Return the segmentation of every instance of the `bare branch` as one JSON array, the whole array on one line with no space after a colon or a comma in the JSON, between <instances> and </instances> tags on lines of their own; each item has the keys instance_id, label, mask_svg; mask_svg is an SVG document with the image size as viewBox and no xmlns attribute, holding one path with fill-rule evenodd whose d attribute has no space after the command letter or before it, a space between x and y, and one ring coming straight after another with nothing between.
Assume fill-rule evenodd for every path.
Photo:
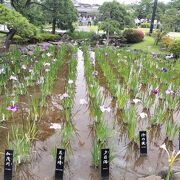
<instances>
[{"instance_id":1,"label":"bare branch","mask_svg":"<svg viewBox=\"0 0 180 180\"><path fill-rule=\"evenodd\" d=\"M4 34L8 34L8 32L6 31L0 31L0 33Z\"/></svg>"},{"instance_id":2,"label":"bare branch","mask_svg":"<svg viewBox=\"0 0 180 180\"><path fill-rule=\"evenodd\" d=\"M54 10L49 8L43 4L36 2L29 2L29 5L27 6L30 6L34 4L38 5L44 8L49 11L53 11Z\"/></svg>"},{"instance_id":3,"label":"bare branch","mask_svg":"<svg viewBox=\"0 0 180 180\"><path fill-rule=\"evenodd\" d=\"M50 11L54 11L43 4L41 4L41 3L29 0L26 0L26 2L23 8L27 8L34 4L35 4L42 7L47 10ZM11 0L11 4L15 10L19 10L17 8L18 5L19 7L19 0ZM22 6L21 7L22 9Z\"/></svg>"}]
</instances>

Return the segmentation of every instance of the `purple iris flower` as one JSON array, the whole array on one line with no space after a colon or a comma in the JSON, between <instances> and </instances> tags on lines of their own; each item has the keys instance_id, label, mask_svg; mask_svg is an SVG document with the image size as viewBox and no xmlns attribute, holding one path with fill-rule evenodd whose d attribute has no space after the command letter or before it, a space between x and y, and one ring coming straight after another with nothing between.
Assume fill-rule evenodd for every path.
<instances>
[{"instance_id":1,"label":"purple iris flower","mask_svg":"<svg viewBox=\"0 0 180 180\"><path fill-rule=\"evenodd\" d=\"M166 94L169 95L174 93L169 87L166 91Z\"/></svg>"},{"instance_id":2,"label":"purple iris flower","mask_svg":"<svg viewBox=\"0 0 180 180\"><path fill-rule=\"evenodd\" d=\"M92 57L90 57L90 64L95 65L95 59Z\"/></svg>"},{"instance_id":3,"label":"purple iris flower","mask_svg":"<svg viewBox=\"0 0 180 180\"><path fill-rule=\"evenodd\" d=\"M153 91L154 94L157 95L159 91L158 88L155 88Z\"/></svg>"},{"instance_id":4,"label":"purple iris flower","mask_svg":"<svg viewBox=\"0 0 180 180\"><path fill-rule=\"evenodd\" d=\"M99 74L98 73L97 71L93 71L92 75L95 77Z\"/></svg>"},{"instance_id":5,"label":"purple iris flower","mask_svg":"<svg viewBox=\"0 0 180 180\"><path fill-rule=\"evenodd\" d=\"M18 109L17 105L10 105L12 106L8 106L7 109L8 110L14 112L16 112Z\"/></svg>"},{"instance_id":6,"label":"purple iris flower","mask_svg":"<svg viewBox=\"0 0 180 180\"><path fill-rule=\"evenodd\" d=\"M164 66L162 69L162 72L167 72L167 70Z\"/></svg>"},{"instance_id":7,"label":"purple iris flower","mask_svg":"<svg viewBox=\"0 0 180 180\"><path fill-rule=\"evenodd\" d=\"M42 47L45 51L49 49L49 45L51 44L47 43L44 43L43 42Z\"/></svg>"}]
</instances>

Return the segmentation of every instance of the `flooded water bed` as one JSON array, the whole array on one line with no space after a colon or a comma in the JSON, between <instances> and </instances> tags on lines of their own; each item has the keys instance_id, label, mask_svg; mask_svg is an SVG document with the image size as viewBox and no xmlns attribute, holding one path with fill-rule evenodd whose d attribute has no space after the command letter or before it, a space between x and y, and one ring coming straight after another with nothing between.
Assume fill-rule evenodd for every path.
<instances>
[{"instance_id":1,"label":"flooded water bed","mask_svg":"<svg viewBox=\"0 0 180 180\"><path fill-rule=\"evenodd\" d=\"M44 112L41 118L42 119L37 122L38 133L37 131L37 140L33 146L32 151L30 155L28 163L23 164L19 166L17 170L14 174L14 178L19 180L20 179L33 179L31 178L37 179L36 175L37 176L39 172L34 176L33 175L34 163L39 165L39 164L41 160L41 156L45 152L50 154L51 151L46 152L48 148L52 149L52 145L56 143L52 141L56 138L50 137L55 135L52 134L56 134L54 130L50 129L51 123L61 123L62 119L61 114L61 106L59 105L60 101L60 97L64 92L66 80L66 77L68 73L68 64L66 60L65 61L63 65L60 69L58 73L57 79L55 82L52 94L51 96L47 97L47 107L43 107L43 112ZM0 133L2 138L1 139L0 153L1 151L2 153L7 146L7 135L9 130L10 132L11 128L11 124L15 122L16 122L17 125L22 126L21 117L21 112L17 111L15 116L11 119L3 124L1 124L7 128L8 129L1 129ZM31 97L26 95L19 97L19 103L21 106L22 104L24 109L28 110L30 105L29 104ZM29 94L33 97L39 97L40 93L38 85L33 87L28 88L28 94ZM0 154L0 157L2 165L3 165L3 154ZM0 170L0 175L2 178L3 171L3 167ZM42 164L48 164L49 161L45 162ZM46 161L46 154L43 159L44 160ZM38 158L34 158L34 153ZM49 148L49 140L51 145ZM50 157L52 159L51 154ZM49 177L49 175L46 176Z\"/></svg>"},{"instance_id":2,"label":"flooded water bed","mask_svg":"<svg viewBox=\"0 0 180 180\"><path fill-rule=\"evenodd\" d=\"M138 117L138 120L136 133L137 137L140 130L147 130L148 144L148 152L147 156L140 156L138 137L135 143L130 143L126 126L122 121L122 111L118 109L116 102L116 98L112 97L105 78L99 66L96 66L95 70L98 71L98 76L96 77L99 81L101 94L105 99L103 104L111 108L111 112L103 112L103 119L107 124L112 135L108 140L108 146L111 150L114 156L114 158L110 164L110 180L136 180L141 177L159 174L163 169L167 168L168 163L167 154L159 146L164 143L166 138L165 126L151 126L148 122L148 118L142 119ZM44 113L41 120L37 124L38 130L37 139L34 143L27 163L22 163L14 172L14 180L22 180L30 179L40 180L53 180L55 171L55 160L52 156L54 148L61 147L61 130L56 130L50 129L51 123L63 123L63 117L62 107L60 103L60 97L65 91L65 85L67 81L68 69L68 64L65 62L58 73L58 77L55 82L52 94L47 97L47 107L44 108ZM65 165L64 179L67 180L100 180L100 171L92 166L92 155L91 155L93 140L93 136L91 132L91 127L94 120L92 118L90 114L88 92L84 69L84 58L81 50L78 50L77 79L75 82L75 94L72 112L72 122L76 130L71 139L71 145L73 154ZM0 132L1 139L0 140L0 152L3 152L7 145L6 146L8 129L2 128ZM168 148L179 150L179 141L177 135L173 142L173 146L170 142ZM39 96L39 87L33 87L28 90L32 96ZM3 154L0 154L0 178L3 177ZM28 99L25 95L20 97L20 102L28 107ZM139 115L143 110L142 104L137 105L137 114ZM179 113L177 112L173 114L175 121L179 121ZM13 120L9 120L5 125L1 124L9 129ZM176 164L176 170L179 171L178 168L180 165L179 161ZM133 101L130 99L129 104ZM17 121L18 124L22 123Z\"/></svg>"}]
</instances>

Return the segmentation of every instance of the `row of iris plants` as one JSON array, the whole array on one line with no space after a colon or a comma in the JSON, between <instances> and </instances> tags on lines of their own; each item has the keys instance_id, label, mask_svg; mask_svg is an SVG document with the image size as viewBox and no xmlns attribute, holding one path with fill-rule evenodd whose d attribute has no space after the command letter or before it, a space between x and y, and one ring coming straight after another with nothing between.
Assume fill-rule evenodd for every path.
<instances>
[{"instance_id":1,"label":"row of iris plants","mask_svg":"<svg viewBox=\"0 0 180 180\"><path fill-rule=\"evenodd\" d=\"M90 112L93 119L92 131L94 139L93 141L92 156L92 161L93 165L95 168L99 167L100 163L101 149L103 148L107 148L108 146L108 139L112 136L112 132L109 129L105 121L104 122L102 107L104 103L104 97L100 91L100 88L99 83L96 78L96 73L94 65L95 61L94 57L89 55L88 49L87 47L83 47L84 60L85 68L85 75L87 83L88 89L89 100Z\"/></svg>"},{"instance_id":2,"label":"row of iris plants","mask_svg":"<svg viewBox=\"0 0 180 180\"><path fill-rule=\"evenodd\" d=\"M25 65L26 61L17 63L18 61L13 57L12 57L16 63L15 67L16 66L20 66L25 72L21 73L21 69L16 77L14 74L14 78L10 80L17 82L20 78L22 83L26 84L23 86L27 89L28 87L38 85L41 93L38 98L33 95L32 96L28 90L21 92L20 94L16 87L13 88L13 96L16 97L16 101L11 99L11 101L7 101L5 111L9 111L12 116L12 123L10 132L8 134L8 140L7 144L8 148L13 149L14 151L14 161L17 166L22 163L28 161L30 153L33 153L33 144L37 137L37 133L38 131L37 126L37 122L40 120L45 102L46 95L50 95L54 83L57 77L58 72L64 61L65 56L68 52L66 46L62 45L58 53L56 48L52 46L47 51L43 52L37 48L34 53L33 57L31 58L36 59L34 66L32 66L34 61L30 59L30 63ZM19 101L19 95L26 95L28 101L27 108L23 107L23 105ZM5 93L3 99L3 100L7 98L8 94ZM2 107L1 111L3 115L5 113ZM23 57L23 55L19 56L21 57L17 56L18 58ZM20 120L20 124L16 122ZM16 111L19 113L16 116ZM47 86L49 88L43 88ZM13 104L7 104L11 102ZM44 89L46 90L44 94ZM27 57L28 60L30 57Z\"/></svg>"},{"instance_id":3,"label":"row of iris plants","mask_svg":"<svg viewBox=\"0 0 180 180\"><path fill-rule=\"evenodd\" d=\"M167 148L165 143L168 141L172 143L174 139L180 131L180 125L177 119L179 112L179 72L177 68L179 62L173 62L166 61L160 58L154 58L149 54L143 54L145 53L125 49L117 50L113 48L106 48L102 49L96 49L96 58L106 80L107 85L112 95L116 98L117 106L121 111L123 122L127 127L130 142L137 142L136 133L139 123L145 121L149 123L150 127L143 127L149 131L156 126L159 130L164 129L165 131L166 139L164 144L160 146L168 155L168 167L166 176L166 180L170 180L172 177L172 169L175 163L179 158L180 150L176 153L174 149L171 154L171 150Z\"/></svg>"},{"instance_id":4,"label":"row of iris plants","mask_svg":"<svg viewBox=\"0 0 180 180\"><path fill-rule=\"evenodd\" d=\"M77 75L76 70L77 72L77 60L75 56L76 52L77 54L77 49L76 47L70 48L69 46L68 51L71 56L69 57L67 57L66 62L68 65L68 74L66 80L66 84L64 89L64 93L61 97L62 113L62 125L60 133L61 138L60 139L60 147L66 150L66 162L68 162L73 152L72 150L71 143L71 139L76 132L76 130L73 124L72 117L73 119L72 110L74 101L75 89L75 83ZM52 147L51 151L53 159L57 158L56 157L56 151L57 147L59 144L59 142L56 142L54 146Z\"/></svg>"},{"instance_id":5,"label":"row of iris plants","mask_svg":"<svg viewBox=\"0 0 180 180\"><path fill-rule=\"evenodd\" d=\"M96 55L97 61L100 67L107 82L107 85L112 95L112 96L116 98L117 105L119 109L123 111L123 121L127 126L129 138L131 142L134 142L136 139L136 133L137 121L136 108L133 106L129 107L127 106L130 96L127 89L126 89L125 85L120 85L119 81L117 80L112 68L111 67L107 62L106 64L105 58L107 57L107 53L103 54L100 49L96 49Z\"/></svg>"},{"instance_id":6,"label":"row of iris plants","mask_svg":"<svg viewBox=\"0 0 180 180\"><path fill-rule=\"evenodd\" d=\"M77 55L77 49L75 46L72 50L72 56L68 61L69 66L68 67L68 75L66 80L67 80L65 88L65 92L64 92L62 101L63 113L63 125L61 133L61 147L65 149L66 151L66 161L68 161L73 152L72 150L71 143L71 139L73 136L73 135L77 133L72 120L73 119L72 110L74 101L75 89L75 83L77 76L77 59L75 56L76 53Z\"/></svg>"},{"instance_id":7,"label":"row of iris plants","mask_svg":"<svg viewBox=\"0 0 180 180\"><path fill-rule=\"evenodd\" d=\"M28 88L37 84L38 85L43 82L42 79L43 79L43 75L48 72L47 63L49 66L49 60L48 56L49 56L51 49L47 52L41 54L41 50L37 48L34 53L33 57L20 55L20 53L18 50L14 50L8 54L7 55L7 59L8 57L10 61L8 63L4 63L1 70L2 73L0 77L1 77L1 84L4 89L1 93L2 97L2 104L0 107L0 114L2 118L1 121L4 122L4 121L9 119L10 115L10 113L7 109L7 108L11 103L12 109L15 104L17 104L19 100L19 96L28 94ZM18 61L18 59L20 59L23 61ZM6 83L6 79L7 77L8 81Z\"/></svg>"},{"instance_id":8,"label":"row of iris plants","mask_svg":"<svg viewBox=\"0 0 180 180\"><path fill-rule=\"evenodd\" d=\"M135 138L137 123L138 116L143 119L148 117L151 127L156 126L163 126L165 123L166 135L168 140L173 141L180 129L180 125L173 119L174 115L178 110L179 103L178 88L178 78L174 68L172 64L169 64L160 59L159 60L155 60L150 57L150 55L144 54L136 54L128 50L117 50L109 48L102 49L96 49L96 57L99 65L106 79L107 84L109 89L111 93L116 99L117 104L118 108L122 111L123 115L123 121L127 126L130 141L133 141ZM133 103L138 104L144 108L139 114L134 106L128 106L129 103ZM121 79L117 79L120 74ZM172 83L168 83L170 78Z\"/></svg>"}]
</instances>

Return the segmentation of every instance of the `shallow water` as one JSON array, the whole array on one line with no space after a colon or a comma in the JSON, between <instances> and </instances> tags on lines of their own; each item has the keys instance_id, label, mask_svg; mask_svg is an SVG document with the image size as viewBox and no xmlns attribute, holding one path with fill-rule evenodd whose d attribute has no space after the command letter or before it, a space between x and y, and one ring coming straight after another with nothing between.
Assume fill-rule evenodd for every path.
<instances>
[{"instance_id":1,"label":"shallow water","mask_svg":"<svg viewBox=\"0 0 180 180\"><path fill-rule=\"evenodd\" d=\"M91 157L92 137L90 131L90 126L92 122L91 123L90 113L88 107L88 105L84 104L85 105L80 105L80 99L83 99L88 102L87 89L84 73L84 61L83 54L81 50L78 50L78 56L77 75L76 86L76 90L72 112L73 116L74 114L72 121L74 125L77 130L78 135L74 135L74 136L71 141L71 145L73 150L73 154L71 158L70 157L69 165L68 174L66 170L64 178L65 179L79 180L84 179L98 179L97 177L98 175L93 170L90 166L91 166Z\"/></svg>"},{"instance_id":2,"label":"shallow water","mask_svg":"<svg viewBox=\"0 0 180 180\"><path fill-rule=\"evenodd\" d=\"M123 124L121 117L121 112L117 108L114 102L112 100L112 106L115 113L114 120L116 120L115 131L115 135L112 139L111 143L111 147L114 149L115 157L111 165L112 170L111 173L114 179L125 179L129 180L133 179L138 179L138 177L142 177L154 174L159 174L162 169L167 168L168 161L166 152L162 151L160 147L164 142L166 138L165 131L165 126L159 127L150 127L147 119L138 119L137 129L136 134L141 130L147 130L148 144L148 152L147 156L140 156L138 145L130 144L129 141L127 132L126 128ZM100 82L100 85L104 87L104 89L109 90L106 80L98 64L96 64L96 69L99 73L98 78ZM179 145L178 134L173 142L173 149L178 150ZM179 122L179 113L173 112L174 120ZM137 111L139 115L142 112L143 108L141 104L137 106ZM175 163L176 169L180 164L180 162ZM172 145L170 143L168 148L172 149ZM119 81L121 83L121 76ZM114 74L118 72L115 71ZM178 167L178 172L180 169ZM116 74L117 79L118 75ZM108 94L108 92L105 93Z\"/></svg>"},{"instance_id":3,"label":"shallow water","mask_svg":"<svg viewBox=\"0 0 180 180\"><path fill-rule=\"evenodd\" d=\"M62 121L61 117L62 113L57 105L59 102L58 96L64 93L64 88L66 80L67 72L68 74L67 63L65 59L65 62L58 72L58 77L54 85L53 91L51 96L47 98L48 106L44 108L44 113L42 118L37 124L38 128L38 132L37 137L38 141L35 141L34 148L33 146L32 151L30 154L29 161L18 168L14 174L14 179L21 180L28 179L42 179L46 177L51 177L51 171L49 168L49 162L52 162L52 167L54 166L54 162L51 155L51 148L56 144L55 140L58 139L59 133L54 131L54 130L49 128L52 123L59 123ZM16 124L21 125L21 112L17 112L15 117L3 125L9 129L0 129L1 140L0 152L4 153L3 152L6 147L7 137L8 131L9 131L14 120L16 121ZM39 88L40 87L37 86L28 88L28 93L34 96L38 97L40 92L39 93ZM23 104L23 107L29 108L29 96L25 95L26 96L20 96L20 104ZM0 166L0 180L3 175L3 166ZM0 154L0 161L2 165L4 164L3 158L3 154ZM53 178L54 173L53 171L52 176ZM43 166L40 165L43 164ZM42 172L41 170L42 167Z\"/></svg>"}]
</instances>

